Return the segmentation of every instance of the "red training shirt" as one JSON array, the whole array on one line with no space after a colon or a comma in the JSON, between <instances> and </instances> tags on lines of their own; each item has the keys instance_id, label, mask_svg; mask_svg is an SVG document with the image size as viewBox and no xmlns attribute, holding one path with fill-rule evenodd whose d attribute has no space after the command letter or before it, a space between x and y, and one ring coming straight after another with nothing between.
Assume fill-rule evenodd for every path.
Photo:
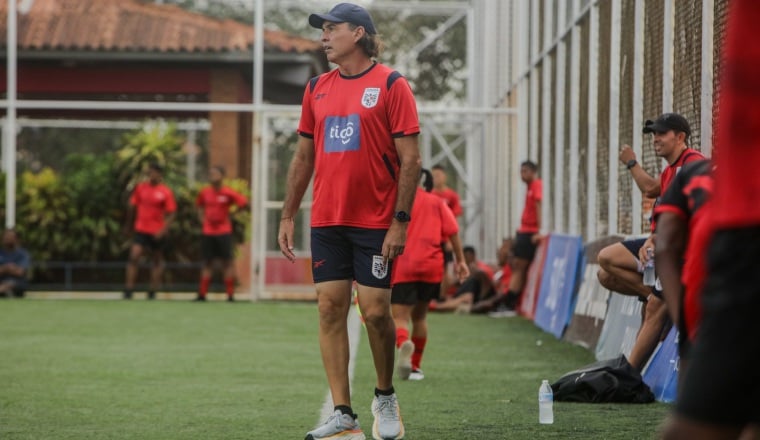
<instances>
[{"instance_id":1,"label":"red training shirt","mask_svg":"<svg viewBox=\"0 0 760 440\"><path fill-rule=\"evenodd\" d=\"M138 184L135 188L130 198L130 204L136 207L136 216L134 226L135 232L154 235L158 233L165 227L165 215L176 211L176 204L173 193L167 186L162 183L154 185L147 181Z\"/></svg>"},{"instance_id":2,"label":"red training shirt","mask_svg":"<svg viewBox=\"0 0 760 440\"><path fill-rule=\"evenodd\" d=\"M714 218L716 229L735 228L760 225L760 174L757 167L760 162L760 109L760 53L760 2L745 0L731 1L729 24L724 49L724 58L721 67L721 89L716 136Z\"/></svg>"},{"instance_id":3,"label":"red training shirt","mask_svg":"<svg viewBox=\"0 0 760 440\"><path fill-rule=\"evenodd\" d=\"M460 216L463 212L460 201L460 197L452 188L447 188L443 190L439 190L433 189L432 192L434 194L445 200L448 206L456 217Z\"/></svg>"},{"instance_id":4,"label":"red training shirt","mask_svg":"<svg viewBox=\"0 0 760 440\"><path fill-rule=\"evenodd\" d=\"M690 340L694 339L701 316L701 307L700 303L701 293L707 270L706 262L707 250L712 233L709 220L710 206L713 190L712 163L706 160L683 167L682 172L673 180L671 186L662 198L661 202L655 210L655 217L664 212L673 212L688 222L688 239L684 257L681 281L684 286L683 311L684 324Z\"/></svg>"},{"instance_id":5,"label":"red training shirt","mask_svg":"<svg viewBox=\"0 0 760 440\"><path fill-rule=\"evenodd\" d=\"M682 152L674 162L666 167L662 172L660 176L660 195L655 202L655 211L660 202L661 198L666 192L671 182L685 164L706 159L700 152L687 147ZM651 224L651 231L656 231L656 221L653 216Z\"/></svg>"},{"instance_id":6,"label":"red training shirt","mask_svg":"<svg viewBox=\"0 0 760 440\"><path fill-rule=\"evenodd\" d=\"M228 187L223 186L218 189L211 185L205 187L200 191L196 200L196 206L203 208L203 227L202 231L204 235L220 235L232 233L232 224L230 220L230 207L234 205L243 208L247 203L247 198Z\"/></svg>"},{"instance_id":7,"label":"red training shirt","mask_svg":"<svg viewBox=\"0 0 760 440\"><path fill-rule=\"evenodd\" d=\"M453 214L444 201L436 196L418 188L411 214L412 218L407 229L407 240L403 253L393 260L392 284L415 282L440 283L443 278L443 251L440 244L458 232L458 224Z\"/></svg>"},{"instance_id":8,"label":"red training shirt","mask_svg":"<svg viewBox=\"0 0 760 440\"><path fill-rule=\"evenodd\" d=\"M520 233L537 233L540 229L538 222L537 202L542 201L542 181L536 178L528 184L528 188L526 194L525 203L521 219L521 224L517 231Z\"/></svg>"},{"instance_id":9,"label":"red training shirt","mask_svg":"<svg viewBox=\"0 0 760 440\"><path fill-rule=\"evenodd\" d=\"M314 140L315 164L311 226L318 227L341 225L374 229L387 229L390 225L395 207L400 161L393 138L416 135L420 132L415 99L405 78L385 65L376 63L362 74L344 77L337 69L314 78L308 83L303 97L301 118L298 129L300 135Z\"/></svg>"}]
</instances>

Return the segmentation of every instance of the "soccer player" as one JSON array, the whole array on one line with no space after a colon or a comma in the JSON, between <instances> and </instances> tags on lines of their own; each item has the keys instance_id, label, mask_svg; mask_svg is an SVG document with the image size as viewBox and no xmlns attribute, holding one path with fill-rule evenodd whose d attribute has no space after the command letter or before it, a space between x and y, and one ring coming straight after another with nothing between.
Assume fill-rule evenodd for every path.
<instances>
[{"instance_id":1,"label":"soccer player","mask_svg":"<svg viewBox=\"0 0 760 440\"><path fill-rule=\"evenodd\" d=\"M599 266L598 278L603 287L624 295L637 296L645 304L641 327L629 357L630 364L639 370L643 369L658 343L667 318L667 312L660 290L643 284L643 269L649 258L647 253L649 249L655 253L655 237L656 223L652 222L651 228L652 232L648 238L626 240L603 248L598 255ZM651 176L640 166L632 149L626 145L621 149L619 159L631 173L635 183L644 195L651 198L658 197L665 193L670 183L683 166L688 163L706 159L701 153L689 147L688 142L691 131L689 123L682 115L675 113L664 113L654 120L647 120L641 132L653 134L653 145L657 156L666 160L668 165L661 174L659 180Z\"/></svg>"},{"instance_id":2,"label":"soccer player","mask_svg":"<svg viewBox=\"0 0 760 440\"><path fill-rule=\"evenodd\" d=\"M705 265L707 248L710 235L709 222L707 218L709 214L709 203L714 184L712 176L712 163L708 160L686 164L680 173L676 176L655 210L655 217L657 221L656 269L662 284L662 292L669 315L679 330L680 374L685 371L691 342L695 337L701 314L701 292L706 269Z\"/></svg>"},{"instance_id":3,"label":"soccer player","mask_svg":"<svg viewBox=\"0 0 760 440\"><path fill-rule=\"evenodd\" d=\"M463 213L458 193L447 185L447 174L445 169L441 164L436 164L431 169L433 184L432 194L436 195L443 199L451 210L457 220ZM438 296L441 300L445 299L447 293L450 287L456 283L455 276L450 263L454 262L454 257L452 244L448 241L442 243L444 251L444 271L443 280L440 286L440 291Z\"/></svg>"},{"instance_id":4,"label":"soccer player","mask_svg":"<svg viewBox=\"0 0 760 440\"><path fill-rule=\"evenodd\" d=\"M215 261L220 261L222 266L225 289L228 301L234 301L234 292L236 276L233 261L233 248L232 225L230 218L230 208L236 206L241 209L245 208L248 202L246 198L229 187L222 184L225 172L222 166L214 166L209 171L209 185L203 188L199 193L196 202L202 224L202 240L201 244L203 263L197 301L205 301L211 280Z\"/></svg>"},{"instance_id":5,"label":"soccer player","mask_svg":"<svg viewBox=\"0 0 760 440\"><path fill-rule=\"evenodd\" d=\"M526 284L528 269L534 257L538 244L542 238L539 232L541 223L541 205L543 198L543 189L542 180L538 178L538 165L530 160L522 162L520 169L520 175L522 180L527 186L526 196L520 224L515 236L512 259L512 271L507 292L499 297L499 300L493 303L482 303L489 308L495 305L497 309L493 317L509 317L515 315L520 296ZM475 311L482 312L480 305Z\"/></svg>"},{"instance_id":6,"label":"soccer player","mask_svg":"<svg viewBox=\"0 0 760 440\"><path fill-rule=\"evenodd\" d=\"M444 274L442 262L444 258L441 241L450 241L456 261L456 275L462 281L469 276L469 270L464 258L456 218L445 202L438 197L418 187L407 233L407 244L403 254L396 258L392 278L392 313L396 328L396 345L398 349L398 355L396 371L399 379L421 380L425 377L420 367L428 335L426 316L430 300L437 297ZM412 324L411 339L409 327L410 320ZM428 171L423 169L423 174L428 175Z\"/></svg>"},{"instance_id":7,"label":"soccer player","mask_svg":"<svg viewBox=\"0 0 760 440\"><path fill-rule=\"evenodd\" d=\"M709 213L709 220L713 233L707 254L707 275L702 296L703 315L690 356L690 360L675 407L674 416L665 429L665 439L760 439L760 368L756 365L760 355L760 230L760 174L756 171L760 159L760 54L760 3L754 0L733 0L730 7L721 73L721 92L716 130L715 187Z\"/></svg>"},{"instance_id":8,"label":"soccer player","mask_svg":"<svg viewBox=\"0 0 760 440\"><path fill-rule=\"evenodd\" d=\"M124 299L131 299L137 277L139 260L144 254L150 254L152 264L150 276L150 285L147 294L147 299L155 299L156 290L160 287L164 268L164 250L166 237L169 227L175 216L176 208L175 199L172 190L162 183L163 167L155 162L149 165L148 172L148 180L140 183L136 186L130 198L129 204L128 219L134 218L134 240L130 250L126 271L126 284L124 294Z\"/></svg>"},{"instance_id":9,"label":"soccer player","mask_svg":"<svg viewBox=\"0 0 760 440\"><path fill-rule=\"evenodd\" d=\"M420 155L418 145L419 123L414 96L406 79L398 73L376 61L381 43L370 15L364 8L350 3L340 3L327 13L310 15L309 24L322 30L321 41L328 60L339 68L309 80L304 93L297 149L290 165L278 236L281 252L294 262L294 218L313 174L314 179L311 224L312 272L318 298L320 347L335 411L324 424L307 433L306 439L343 438L365 438L351 406L348 371L349 357L347 313L351 304L352 281L357 280L358 302L363 314L377 377L372 408L374 419L372 431L374 439L401 439L405 433L392 380L395 354L395 328L390 310L392 260L403 253L411 210L420 174Z\"/></svg>"}]
</instances>

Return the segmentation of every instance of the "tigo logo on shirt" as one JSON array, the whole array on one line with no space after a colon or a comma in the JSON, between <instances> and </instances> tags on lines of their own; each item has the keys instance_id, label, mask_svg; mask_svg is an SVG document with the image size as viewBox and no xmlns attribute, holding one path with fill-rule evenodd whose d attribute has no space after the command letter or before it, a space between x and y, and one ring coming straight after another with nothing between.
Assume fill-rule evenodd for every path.
<instances>
[{"instance_id":1,"label":"tigo logo on shirt","mask_svg":"<svg viewBox=\"0 0 760 440\"><path fill-rule=\"evenodd\" d=\"M355 151L359 149L360 145L360 123L358 114L353 114L346 116L331 116L326 118L324 146L324 151L328 153L335 152Z\"/></svg>"}]
</instances>

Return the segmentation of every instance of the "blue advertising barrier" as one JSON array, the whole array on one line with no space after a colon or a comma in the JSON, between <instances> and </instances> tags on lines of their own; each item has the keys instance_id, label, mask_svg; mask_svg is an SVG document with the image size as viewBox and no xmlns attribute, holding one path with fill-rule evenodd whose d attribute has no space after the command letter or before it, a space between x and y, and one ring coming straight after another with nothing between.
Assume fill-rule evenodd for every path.
<instances>
[{"instance_id":1,"label":"blue advertising barrier","mask_svg":"<svg viewBox=\"0 0 760 440\"><path fill-rule=\"evenodd\" d=\"M679 365L678 344L678 332L675 327L671 329L666 338L659 346L650 361L644 372L643 377L644 382L648 385L654 394L657 401L664 402L673 402L676 397Z\"/></svg>"},{"instance_id":2,"label":"blue advertising barrier","mask_svg":"<svg viewBox=\"0 0 760 440\"><path fill-rule=\"evenodd\" d=\"M534 322L539 327L560 339L573 314L575 297L583 264L582 245L581 237L556 234L552 234L549 238Z\"/></svg>"}]
</instances>

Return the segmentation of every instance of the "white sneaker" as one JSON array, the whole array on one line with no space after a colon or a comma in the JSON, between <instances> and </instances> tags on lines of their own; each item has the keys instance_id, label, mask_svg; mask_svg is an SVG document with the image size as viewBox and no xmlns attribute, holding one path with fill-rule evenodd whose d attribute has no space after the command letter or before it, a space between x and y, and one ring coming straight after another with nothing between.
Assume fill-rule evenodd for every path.
<instances>
[{"instance_id":1,"label":"white sneaker","mask_svg":"<svg viewBox=\"0 0 760 440\"><path fill-rule=\"evenodd\" d=\"M373 439L378 440L398 440L403 439L405 432L396 395L395 393L388 396L376 396L373 400L371 409L374 416L373 431Z\"/></svg>"},{"instance_id":2,"label":"white sneaker","mask_svg":"<svg viewBox=\"0 0 760 440\"><path fill-rule=\"evenodd\" d=\"M419 381L424 379L424 374L422 370L418 369L414 370L413 369L409 376L408 380L413 381Z\"/></svg>"},{"instance_id":3,"label":"white sneaker","mask_svg":"<svg viewBox=\"0 0 760 440\"><path fill-rule=\"evenodd\" d=\"M496 310L488 313L488 316L494 318L504 318L513 317L517 316L517 310L505 307L498 307Z\"/></svg>"},{"instance_id":4,"label":"white sneaker","mask_svg":"<svg viewBox=\"0 0 760 440\"><path fill-rule=\"evenodd\" d=\"M409 378L412 368L411 358L415 348L414 343L410 340L405 340L400 347L398 351L398 356L396 370L397 375L400 379L405 380Z\"/></svg>"},{"instance_id":5,"label":"white sneaker","mask_svg":"<svg viewBox=\"0 0 760 440\"><path fill-rule=\"evenodd\" d=\"M362 431L357 420L349 414L343 414L340 410L336 410L322 425L307 433L305 440L337 439L346 440L365 440L365 436Z\"/></svg>"}]
</instances>

